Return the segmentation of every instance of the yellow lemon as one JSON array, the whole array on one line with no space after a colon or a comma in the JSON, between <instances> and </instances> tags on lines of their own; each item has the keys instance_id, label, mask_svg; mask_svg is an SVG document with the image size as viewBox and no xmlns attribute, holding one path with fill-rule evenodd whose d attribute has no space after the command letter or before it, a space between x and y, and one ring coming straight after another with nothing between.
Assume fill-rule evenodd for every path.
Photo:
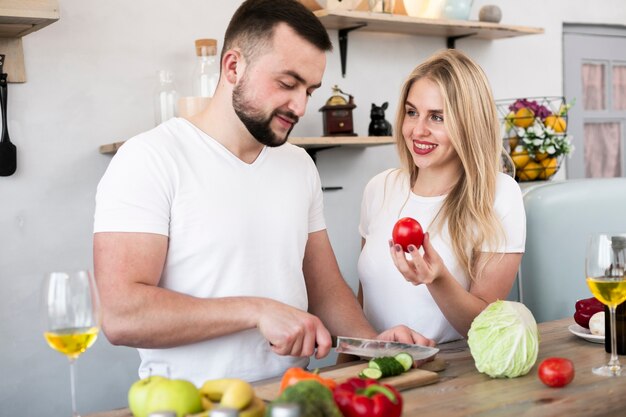
<instances>
[{"instance_id":1,"label":"yellow lemon","mask_svg":"<svg viewBox=\"0 0 626 417\"><path fill-rule=\"evenodd\" d=\"M522 107L516 111L515 115L513 119L514 124L519 127L526 128L532 125L534 121L534 115L533 111L525 107Z\"/></svg>"},{"instance_id":2,"label":"yellow lemon","mask_svg":"<svg viewBox=\"0 0 626 417\"><path fill-rule=\"evenodd\" d=\"M508 131L514 128L514 122L515 114L514 112L510 112L505 116L504 121L505 119L505 130Z\"/></svg>"},{"instance_id":3,"label":"yellow lemon","mask_svg":"<svg viewBox=\"0 0 626 417\"><path fill-rule=\"evenodd\" d=\"M566 121L563 117L552 115L546 117L544 121L544 125L551 128L557 133L561 133L565 132L567 125Z\"/></svg>"},{"instance_id":4,"label":"yellow lemon","mask_svg":"<svg viewBox=\"0 0 626 417\"><path fill-rule=\"evenodd\" d=\"M540 152L542 153L537 153L535 156L535 160L537 161L541 161L548 157L548 154L545 152Z\"/></svg>"},{"instance_id":5,"label":"yellow lemon","mask_svg":"<svg viewBox=\"0 0 626 417\"><path fill-rule=\"evenodd\" d=\"M511 154L511 158L513 161L516 168L517 170L521 169L528 164L531 158L528 154L528 151L520 147L517 147Z\"/></svg>"},{"instance_id":6,"label":"yellow lemon","mask_svg":"<svg viewBox=\"0 0 626 417\"><path fill-rule=\"evenodd\" d=\"M534 161L529 161L523 168L517 172L518 177L520 181L532 181L536 179L539 175L542 170L542 166L538 163Z\"/></svg>"},{"instance_id":7,"label":"yellow lemon","mask_svg":"<svg viewBox=\"0 0 626 417\"><path fill-rule=\"evenodd\" d=\"M517 146L519 139L517 136L512 136L508 138L510 150L512 154L513 152Z\"/></svg>"},{"instance_id":8,"label":"yellow lemon","mask_svg":"<svg viewBox=\"0 0 626 417\"><path fill-rule=\"evenodd\" d=\"M558 168L558 162L556 157L547 158L542 160L540 164L543 168L539 174L539 179L548 179L552 177L556 172Z\"/></svg>"}]
</instances>

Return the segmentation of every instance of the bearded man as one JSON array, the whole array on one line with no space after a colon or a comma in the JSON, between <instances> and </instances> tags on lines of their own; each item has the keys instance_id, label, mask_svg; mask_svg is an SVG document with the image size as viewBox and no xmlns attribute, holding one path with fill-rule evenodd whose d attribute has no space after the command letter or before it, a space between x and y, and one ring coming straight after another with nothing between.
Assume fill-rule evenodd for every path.
<instances>
[{"instance_id":1,"label":"bearded man","mask_svg":"<svg viewBox=\"0 0 626 417\"><path fill-rule=\"evenodd\" d=\"M139 377L161 374L174 378L184 378L198 385L206 380L228 376L253 381L281 375L288 367L306 366L310 356L325 357L331 349L331 334L429 344L429 340L401 325L379 335L366 320L354 294L341 276L326 230L320 181L315 165L305 151L286 142L293 127L304 114L309 95L321 85L327 53L332 46L325 29L310 11L295 0L246 0L234 14L227 29L221 56L219 85L206 110L188 119L175 118L127 141L117 153L98 186L94 230L94 267L104 312L103 329L110 343L138 347L141 358Z\"/></svg>"}]
</instances>

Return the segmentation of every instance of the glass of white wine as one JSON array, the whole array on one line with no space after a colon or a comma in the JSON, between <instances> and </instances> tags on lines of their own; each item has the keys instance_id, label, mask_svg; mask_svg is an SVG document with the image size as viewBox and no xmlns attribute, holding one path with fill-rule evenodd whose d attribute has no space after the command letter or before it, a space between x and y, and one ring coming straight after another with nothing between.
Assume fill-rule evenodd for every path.
<instances>
[{"instance_id":1,"label":"glass of white wine","mask_svg":"<svg viewBox=\"0 0 626 417\"><path fill-rule=\"evenodd\" d=\"M95 281L89 271L81 270L74 272L54 272L47 275L44 281L42 291L42 303L44 326L44 337L50 347L67 356L70 364L70 378L72 409L73 417L79 417L76 406L75 387L75 360L95 342L100 328L101 320L100 304Z\"/></svg>"},{"instance_id":2,"label":"glass of white wine","mask_svg":"<svg viewBox=\"0 0 626 417\"><path fill-rule=\"evenodd\" d=\"M626 300L626 232L617 234L595 234L590 237L586 257L586 278L588 286L595 297L609 308L610 316L611 356L608 364L593 368L593 373L598 375L614 377L622 375L622 368L617 356L615 315L617 306Z\"/></svg>"}]
</instances>

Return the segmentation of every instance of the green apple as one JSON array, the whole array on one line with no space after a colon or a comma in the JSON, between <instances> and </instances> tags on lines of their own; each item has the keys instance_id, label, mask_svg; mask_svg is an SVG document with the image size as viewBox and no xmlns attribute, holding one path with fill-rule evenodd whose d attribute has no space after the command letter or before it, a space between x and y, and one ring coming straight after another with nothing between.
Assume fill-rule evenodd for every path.
<instances>
[{"instance_id":1,"label":"green apple","mask_svg":"<svg viewBox=\"0 0 626 417\"><path fill-rule=\"evenodd\" d=\"M147 396L147 400L145 410L147 414L158 411L175 411L178 417L183 417L189 414L197 413L203 410L200 394L198 388L190 382L185 380L165 379L156 382L150 386Z\"/></svg>"},{"instance_id":2,"label":"green apple","mask_svg":"<svg viewBox=\"0 0 626 417\"><path fill-rule=\"evenodd\" d=\"M148 394L152 386L158 382L166 379L165 377L159 376L152 376L137 381L132 384L128 392L128 401L130 409L134 417L147 417L148 413L146 410L147 400Z\"/></svg>"}]
</instances>

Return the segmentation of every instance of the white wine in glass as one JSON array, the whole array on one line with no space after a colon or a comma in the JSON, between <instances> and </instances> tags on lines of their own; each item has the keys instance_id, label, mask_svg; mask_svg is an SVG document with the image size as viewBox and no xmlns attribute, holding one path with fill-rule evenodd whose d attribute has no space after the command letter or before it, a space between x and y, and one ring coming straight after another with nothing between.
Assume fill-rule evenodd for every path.
<instances>
[{"instance_id":1,"label":"white wine in glass","mask_svg":"<svg viewBox=\"0 0 626 417\"><path fill-rule=\"evenodd\" d=\"M595 374L603 376L621 376L623 371L617 355L615 315L616 307L626 300L626 233L622 234L596 234L591 236L587 250L586 263L586 277L587 283L592 293L599 301L608 306L610 315L611 356L609 364L593 368Z\"/></svg>"},{"instance_id":2,"label":"white wine in glass","mask_svg":"<svg viewBox=\"0 0 626 417\"><path fill-rule=\"evenodd\" d=\"M72 408L73 417L79 417L76 406L75 387L75 360L95 342L100 328L101 318L100 306L98 294L94 279L88 271L81 270L76 272L54 272L47 275L44 282L42 292L42 302L44 325L44 337L50 347L67 356L70 364L70 381Z\"/></svg>"}]
</instances>

